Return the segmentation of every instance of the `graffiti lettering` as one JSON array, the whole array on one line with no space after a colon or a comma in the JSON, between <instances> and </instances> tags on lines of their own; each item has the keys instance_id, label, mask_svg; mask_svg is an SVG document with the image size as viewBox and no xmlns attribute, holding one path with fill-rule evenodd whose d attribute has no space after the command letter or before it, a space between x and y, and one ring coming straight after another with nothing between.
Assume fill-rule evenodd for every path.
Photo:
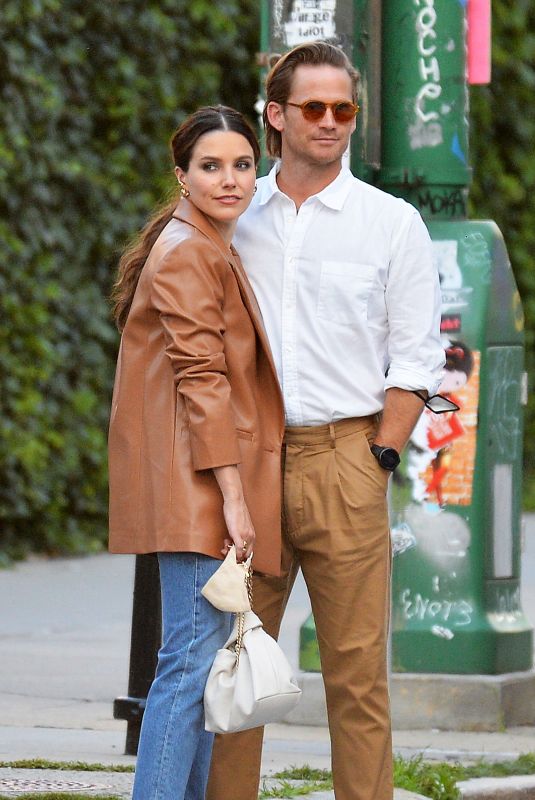
<instances>
[{"instance_id":1,"label":"graffiti lettering","mask_svg":"<svg viewBox=\"0 0 535 800\"><path fill-rule=\"evenodd\" d=\"M432 216L437 214L446 215L452 218L459 216L464 216L466 213L466 202L464 194L459 188L448 193L440 194L433 194L428 190L419 193L418 200L419 207L422 212L429 212Z\"/></svg>"},{"instance_id":2,"label":"graffiti lettering","mask_svg":"<svg viewBox=\"0 0 535 800\"><path fill-rule=\"evenodd\" d=\"M416 150L425 147L435 147L443 143L443 133L441 124L438 122L432 122L425 124L419 119L416 125L410 125L408 130L411 150Z\"/></svg>"},{"instance_id":3,"label":"graffiti lettering","mask_svg":"<svg viewBox=\"0 0 535 800\"><path fill-rule=\"evenodd\" d=\"M416 98L416 111L419 118L425 123L440 119L438 112L433 111L427 112L424 111L425 101L427 99L435 100L441 95L441 88L435 84L431 83L426 83L419 91Z\"/></svg>"},{"instance_id":4,"label":"graffiti lettering","mask_svg":"<svg viewBox=\"0 0 535 800\"><path fill-rule=\"evenodd\" d=\"M283 24L286 44L291 47L303 41L314 39L324 39L336 37L335 20L336 0L294 0L292 9L289 13L287 19Z\"/></svg>"},{"instance_id":5,"label":"graffiti lettering","mask_svg":"<svg viewBox=\"0 0 535 800\"><path fill-rule=\"evenodd\" d=\"M448 640L454 639L454 633L449 629L442 626L435 625L431 627L431 633L441 638Z\"/></svg>"},{"instance_id":6,"label":"graffiti lettering","mask_svg":"<svg viewBox=\"0 0 535 800\"><path fill-rule=\"evenodd\" d=\"M418 593L412 595L410 587L401 592L400 599L404 620L415 619L421 621L427 620L435 622L440 621L448 624L452 627L461 627L471 624L473 609L472 605L466 600L433 600Z\"/></svg>"},{"instance_id":7,"label":"graffiti lettering","mask_svg":"<svg viewBox=\"0 0 535 800\"><path fill-rule=\"evenodd\" d=\"M486 283L490 282L492 265L492 259L489 247L485 238L481 233L476 231L465 235L459 243L460 258L464 263L466 267L477 268L479 278L482 282Z\"/></svg>"},{"instance_id":8,"label":"graffiti lettering","mask_svg":"<svg viewBox=\"0 0 535 800\"><path fill-rule=\"evenodd\" d=\"M519 403L521 377L517 369L514 353L511 348L503 347L495 350L492 355L493 361L489 391L489 413L491 436L499 457L509 462L517 458L522 445Z\"/></svg>"},{"instance_id":9,"label":"graffiti lettering","mask_svg":"<svg viewBox=\"0 0 535 800\"><path fill-rule=\"evenodd\" d=\"M489 619L496 624L502 626L507 624L516 625L518 621L523 619L523 612L521 606L521 602L520 587L504 587L499 589L496 596L496 611L489 613Z\"/></svg>"},{"instance_id":10,"label":"graffiti lettering","mask_svg":"<svg viewBox=\"0 0 535 800\"><path fill-rule=\"evenodd\" d=\"M498 608L498 612L502 614L508 614L520 611L520 588L519 587L503 589L499 590L497 598Z\"/></svg>"},{"instance_id":11,"label":"graffiti lettering","mask_svg":"<svg viewBox=\"0 0 535 800\"><path fill-rule=\"evenodd\" d=\"M419 7L416 19L415 27L417 39L418 67L421 80L423 84L417 93L415 100L416 125L412 125L409 134L412 149L418 149L424 147L435 146L443 142L439 111L428 108L428 104L438 99L442 94L440 65L435 53L437 49L436 43L437 35L435 28L437 21L437 14L434 4L435 0L414 0L415 5ZM427 134L425 128L432 123L434 128ZM420 124L424 130L420 130Z\"/></svg>"}]
</instances>

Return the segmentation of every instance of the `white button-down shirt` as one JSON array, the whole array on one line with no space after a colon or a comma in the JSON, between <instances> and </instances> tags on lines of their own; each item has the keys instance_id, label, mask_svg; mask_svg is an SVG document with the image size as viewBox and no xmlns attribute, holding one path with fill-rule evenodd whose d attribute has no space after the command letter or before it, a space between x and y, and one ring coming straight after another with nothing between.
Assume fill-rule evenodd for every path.
<instances>
[{"instance_id":1,"label":"white button-down shirt","mask_svg":"<svg viewBox=\"0 0 535 800\"><path fill-rule=\"evenodd\" d=\"M294 202L278 189L275 166L268 176L258 180L258 190L248 211L240 218L234 240L256 294L262 312L284 398L288 426L319 425L345 418L371 415L383 409L385 388L436 390L440 382L444 356L439 334L440 304L438 272L433 261L429 234L418 212L412 206L355 178L348 169L344 169L330 185L304 202L297 213Z\"/></svg>"}]
</instances>

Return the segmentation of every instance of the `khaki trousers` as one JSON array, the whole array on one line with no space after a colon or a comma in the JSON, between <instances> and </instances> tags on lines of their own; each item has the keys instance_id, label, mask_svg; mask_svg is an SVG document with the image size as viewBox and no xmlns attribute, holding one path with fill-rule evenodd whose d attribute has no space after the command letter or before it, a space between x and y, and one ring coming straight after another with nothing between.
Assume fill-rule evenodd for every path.
<instances>
[{"instance_id":1,"label":"khaki trousers","mask_svg":"<svg viewBox=\"0 0 535 800\"><path fill-rule=\"evenodd\" d=\"M270 634L276 637L299 565L307 585L315 621L325 688L332 750L333 781L336 800L392 800L392 754L386 655L390 596L391 552L386 499L388 476L368 449L377 427L376 417L344 420L316 428L289 428L286 432L283 459L284 496L282 569L280 578L255 576L253 582L254 608ZM216 736L206 800L258 800L263 727L249 731Z\"/></svg>"}]
</instances>

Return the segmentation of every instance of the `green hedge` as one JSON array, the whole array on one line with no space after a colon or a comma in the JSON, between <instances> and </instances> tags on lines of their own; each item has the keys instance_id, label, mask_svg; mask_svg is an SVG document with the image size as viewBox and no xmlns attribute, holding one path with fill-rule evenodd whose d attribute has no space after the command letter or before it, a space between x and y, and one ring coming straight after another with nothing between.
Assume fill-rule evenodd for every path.
<instances>
[{"instance_id":1,"label":"green hedge","mask_svg":"<svg viewBox=\"0 0 535 800\"><path fill-rule=\"evenodd\" d=\"M251 110L257 85L249 63L258 30L252 2L196 0L116 0L110 4L76 0L3 0L0 12L0 341L0 551L14 556L30 548L48 552L76 552L100 547L106 536L107 489L106 476L106 432L117 337L110 320L108 298L118 251L166 190L170 174L167 141L185 114L202 104L220 101Z\"/></svg>"},{"instance_id":2,"label":"green hedge","mask_svg":"<svg viewBox=\"0 0 535 800\"><path fill-rule=\"evenodd\" d=\"M526 320L526 365L530 381L530 392L525 425L525 470L524 507L535 511L535 156L535 115L533 104L535 89L535 6L531 0L493 0L493 67L492 82L489 87L473 87L471 91L471 151L475 177L471 193L473 215L482 218L492 218L498 223L505 238L523 302Z\"/></svg>"}]
</instances>

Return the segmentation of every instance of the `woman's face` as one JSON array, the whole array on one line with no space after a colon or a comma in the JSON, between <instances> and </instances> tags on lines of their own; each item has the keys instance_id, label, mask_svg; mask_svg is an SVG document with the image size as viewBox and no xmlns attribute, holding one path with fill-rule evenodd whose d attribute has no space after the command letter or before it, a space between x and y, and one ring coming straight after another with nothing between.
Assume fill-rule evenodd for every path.
<instances>
[{"instance_id":1,"label":"woman's face","mask_svg":"<svg viewBox=\"0 0 535 800\"><path fill-rule=\"evenodd\" d=\"M461 389L467 382L468 378L465 372L458 370L446 370L439 390L440 391L446 394Z\"/></svg>"},{"instance_id":2,"label":"woman's face","mask_svg":"<svg viewBox=\"0 0 535 800\"><path fill-rule=\"evenodd\" d=\"M228 234L232 235L237 219L250 203L254 192L256 174L253 149L245 137L234 131L217 131L207 133L200 137L193 150L188 170L184 171L177 167L175 171L178 179L182 181L190 192L189 200L207 216L229 241Z\"/></svg>"}]
</instances>

